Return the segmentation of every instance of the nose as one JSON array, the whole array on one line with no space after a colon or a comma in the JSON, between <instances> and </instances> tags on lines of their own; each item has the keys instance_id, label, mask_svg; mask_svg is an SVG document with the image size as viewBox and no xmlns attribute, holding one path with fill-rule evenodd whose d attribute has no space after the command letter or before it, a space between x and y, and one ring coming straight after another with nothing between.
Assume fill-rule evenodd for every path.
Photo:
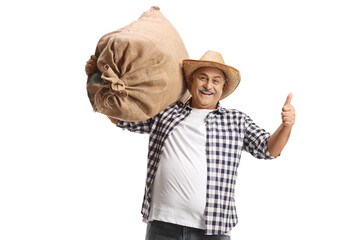
<instances>
[{"instance_id":1,"label":"nose","mask_svg":"<svg viewBox=\"0 0 360 240\"><path fill-rule=\"evenodd\" d=\"M212 89L212 85L211 81L207 81L204 85L204 86L207 90L211 90Z\"/></svg>"}]
</instances>

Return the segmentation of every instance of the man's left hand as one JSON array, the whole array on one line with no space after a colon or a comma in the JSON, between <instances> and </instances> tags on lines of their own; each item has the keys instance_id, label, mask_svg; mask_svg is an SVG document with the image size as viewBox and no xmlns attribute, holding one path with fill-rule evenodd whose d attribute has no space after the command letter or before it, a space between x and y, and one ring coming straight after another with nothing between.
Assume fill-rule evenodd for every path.
<instances>
[{"instance_id":1,"label":"man's left hand","mask_svg":"<svg viewBox=\"0 0 360 240\"><path fill-rule=\"evenodd\" d=\"M282 122L284 127L290 127L290 128L294 125L295 121L295 107L290 104L292 99L293 94L291 92L287 97L286 101L282 109L282 114L281 112L282 118Z\"/></svg>"}]
</instances>

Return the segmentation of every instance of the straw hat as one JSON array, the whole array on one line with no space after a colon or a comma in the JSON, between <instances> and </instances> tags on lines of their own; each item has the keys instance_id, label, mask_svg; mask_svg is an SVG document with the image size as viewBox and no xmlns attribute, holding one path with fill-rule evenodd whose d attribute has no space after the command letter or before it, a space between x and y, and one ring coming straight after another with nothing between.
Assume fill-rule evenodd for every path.
<instances>
[{"instance_id":1,"label":"straw hat","mask_svg":"<svg viewBox=\"0 0 360 240\"><path fill-rule=\"evenodd\" d=\"M199 68L204 67L214 67L218 69L222 70L225 75L226 80L226 84L223 90L222 95L220 99L223 99L232 93L236 88L240 82L241 79L239 71L231 66L225 65L224 61L220 53L213 51L209 50L199 60L185 59L183 61L183 67L188 88L190 86L190 82L193 72Z\"/></svg>"}]
</instances>

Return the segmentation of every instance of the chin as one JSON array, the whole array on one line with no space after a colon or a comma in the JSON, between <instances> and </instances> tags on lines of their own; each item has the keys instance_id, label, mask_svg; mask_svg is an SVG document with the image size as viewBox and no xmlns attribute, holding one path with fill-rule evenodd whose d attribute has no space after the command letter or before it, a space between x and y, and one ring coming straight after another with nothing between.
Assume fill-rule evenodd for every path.
<instances>
[{"instance_id":1,"label":"chin","mask_svg":"<svg viewBox=\"0 0 360 240\"><path fill-rule=\"evenodd\" d=\"M198 104L198 106L202 107L200 108L209 109L215 109L216 108L216 104L210 103L203 103L205 102Z\"/></svg>"}]
</instances>

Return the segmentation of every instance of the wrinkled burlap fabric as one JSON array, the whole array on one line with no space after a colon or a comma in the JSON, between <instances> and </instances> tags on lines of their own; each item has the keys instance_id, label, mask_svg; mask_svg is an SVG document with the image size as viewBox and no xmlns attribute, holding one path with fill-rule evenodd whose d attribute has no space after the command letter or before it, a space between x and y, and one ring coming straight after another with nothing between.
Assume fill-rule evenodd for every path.
<instances>
[{"instance_id":1,"label":"wrinkled burlap fabric","mask_svg":"<svg viewBox=\"0 0 360 240\"><path fill-rule=\"evenodd\" d=\"M87 90L89 98L94 110L110 117L127 121L138 121L145 120L152 117L174 102L178 100L186 101L190 96L185 83L181 64L182 60L188 58L188 54L184 44L178 33L171 23L167 20L157 7L152 7L150 10L142 14L138 20L133 22L127 26L103 36L98 42L95 54L98 58L97 66L99 70L88 77L87 86Z\"/></svg>"}]
</instances>

